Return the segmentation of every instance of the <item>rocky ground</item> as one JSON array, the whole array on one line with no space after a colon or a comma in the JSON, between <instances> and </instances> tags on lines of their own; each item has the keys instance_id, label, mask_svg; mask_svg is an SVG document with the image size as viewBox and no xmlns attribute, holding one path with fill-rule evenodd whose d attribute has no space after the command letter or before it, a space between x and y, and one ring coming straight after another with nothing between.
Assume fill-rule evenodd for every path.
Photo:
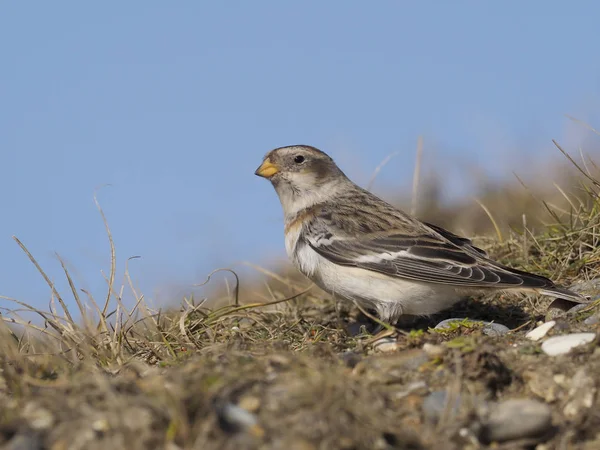
<instances>
[{"instance_id":1,"label":"rocky ground","mask_svg":"<svg viewBox=\"0 0 600 450\"><path fill-rule=\"evenodd\" d=\"M196 328L187 343L172 344L172 356L153 354L150 346L121 364L90 365L84 356L29 356L5 355L2 359L0 434L3 449L20 450L63 449L262 449L379 449L414 448L475 449L479 448L600 449L600 417L597 394L600 377L600 350L597 335L600 318L594 305L568 314L552 310L553 318L540 328L546 317L530 311L524 299L503 297L466 302L442 316L412 324L410 329L385 331L375 338L367 333L352 336L349 332L356 331L356 311L334 309L331 303L308 298L278 312L248 311L227 316L212 327L213 336L205 336L209 330ZM494 320L494 328L479 321L460 320L447 322L435 329L438 320L449 315ZM193 328L203 317L188 315L184 326Z\"/></svg>"}]
</instances>

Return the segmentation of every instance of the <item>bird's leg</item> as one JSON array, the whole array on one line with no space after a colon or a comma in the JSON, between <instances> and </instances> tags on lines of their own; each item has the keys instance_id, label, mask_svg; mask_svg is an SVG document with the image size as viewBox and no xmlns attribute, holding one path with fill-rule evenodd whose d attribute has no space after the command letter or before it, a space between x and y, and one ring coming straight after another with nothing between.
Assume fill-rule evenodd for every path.
<instances>
[{"instance_id":1,"label":"bird's leg","mask_svg":"<svg viewBox=\"0 0 600 450\"><path fill-rule=\"evenodd\" d=\"M385 330L386 330L384 326L382 324L376 323L374 321L373 325L368 331L371 335L375 336Z\"/></svg>"},{"instance_id":2,"label":"bird's leg","mask_svg":"<svg viewBox=\"0 0 600 450\"><path fill-rule=\"evenodd\" d=\"M369 311L364 310L359 307L359 313L356 317L354 322L350 323L345 326L347 332L352 336L357 336L366 333L373 335L381 331L384 327L371 318L378 316L377 312L373 310Z\"/></svg>"},{"instance_id":3,"label":"bird's leg","mask_svg":"<svg viewBox=\"0 0 600 450\"><path fill-rule=\"evenodd\" d=\"M367 322L366 327L367 331L372 335L376 335L386 329L380 318L381 316L380 312L376 309L369 309L365 311L368 314L363 314ZM374 320L375 317L378 320Z\"/></svg>"}]
</instances>

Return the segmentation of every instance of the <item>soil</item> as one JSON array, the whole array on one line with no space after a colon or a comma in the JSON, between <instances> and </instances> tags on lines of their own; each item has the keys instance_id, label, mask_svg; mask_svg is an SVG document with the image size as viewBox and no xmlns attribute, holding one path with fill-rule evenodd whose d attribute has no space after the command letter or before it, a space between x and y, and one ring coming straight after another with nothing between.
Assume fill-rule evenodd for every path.
<instances>
[{"instance_id":1,"label":"soil","mask_svg":"<svg viewBox=\"0 0 600 450\"><path fill-rule=\"evenodd\" d=\"M189 346L179 346L173 359L152 358L142 351L120 365L64 364L57 359L38 361L3 354L0 388L0 448L13 450L64 449L298 449L475 449L479 448L600 449L600 410L596 392L600 379L600 351L597 340L559 356L548 356L524 334L545 320L543 305L532 300L507 296L467 301L436 317L419 319L399 330L385 331L379 340L367 333L356 335L359 312L334 306L332 302L307 298L275 311L250 311L224 318L211 333L192 331L192 317L187 317ZM531 399L549 406L553 422L541 436L487 443L481 409L508 399ZM452 316L499 322L514 330L501 337L486 336L477 323L467 323L442 331L432 329L441 320ZM598 332L598 324L583 323L595 310L559 315L549 336L582 331ZM425 405L441 392L450 399L438 415Z\"/></svg>"}]
</instances>

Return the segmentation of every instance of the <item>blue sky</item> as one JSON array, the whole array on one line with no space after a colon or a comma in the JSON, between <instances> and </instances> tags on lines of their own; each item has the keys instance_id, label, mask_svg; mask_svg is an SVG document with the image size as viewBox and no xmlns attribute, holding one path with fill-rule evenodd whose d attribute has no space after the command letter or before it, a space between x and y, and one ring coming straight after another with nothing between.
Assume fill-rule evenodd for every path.
<instances>
[{"instance_id":1,"label":"blue sky","mask_svg":"<svg viewBox=\"0 0 600 450\"><path fill-rule=\"evenodd\" d=\"M417 136L424 135L426 160L481 166L497 177L526 169L522 159L555 157L551 138L578 145L579 134L563 115L570 114L599 126L600 72L598 21L600 6L597 2L521 1L485 2L340 1L262 2L2 2L0 9L0 151L2 170L0 180L0 293L42 306L50 299L48 287L10 237L17 234L58 284L64 287L55 250L67 260L77 279L98 295L105 290L101 270L109 271L109 251L103 225L93 202L94 190L106 184L98 193L115 238L120 271L129 255L143 257L132 263L132 275L150 299L201 281L210 270L245 260L257 263L283 254L282 220L278 200L270 185L252 174L266 152L274 147L300 143L314 145L330 153L353 179L364 185L377 164L393 151L401 152L384 170L375 187L409 187ZM448 190L457 189L461 177L449 180Z\"/></svg>"}]
</instances>

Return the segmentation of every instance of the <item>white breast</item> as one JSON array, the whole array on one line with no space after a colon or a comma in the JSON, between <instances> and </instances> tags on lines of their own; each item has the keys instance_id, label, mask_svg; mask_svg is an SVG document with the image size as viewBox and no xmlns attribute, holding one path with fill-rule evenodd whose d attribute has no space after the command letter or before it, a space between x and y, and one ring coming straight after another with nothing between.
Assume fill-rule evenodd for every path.
<instances>
[{"instance_id":1,"label":"white breast","mask_svg":"<svg viewBox=\"0 0 600 450\"><path fill-rule=\"evenodd\" d=\"M393 277L360 268L336 265L320 255L308 245L302 243L298 244L299 230L294 233L289 233L286 237L286 248L288 255L298 269L320 287L334 296L345 299L354 300L364 307L376 309L381 319L388 321L393 321L403 314L418 315L426 315L435 313L450 306L460 299L454 288L450 286L420 283Z\"/></svg>"},{"instance_id":2,"label":"white breast","mask_svg":"<svg viewBox=\"0 0 600 450\"><path fill-rule=\"evenodd\" d=\"M318 274L324 259L311 248L307 245L298 245L298 242L301 231L301 227L297 227L296 229L287 233L285 241L286 245L286 251L289 257L301 273L312 279Z\"/></svg>"}]
</instances>

